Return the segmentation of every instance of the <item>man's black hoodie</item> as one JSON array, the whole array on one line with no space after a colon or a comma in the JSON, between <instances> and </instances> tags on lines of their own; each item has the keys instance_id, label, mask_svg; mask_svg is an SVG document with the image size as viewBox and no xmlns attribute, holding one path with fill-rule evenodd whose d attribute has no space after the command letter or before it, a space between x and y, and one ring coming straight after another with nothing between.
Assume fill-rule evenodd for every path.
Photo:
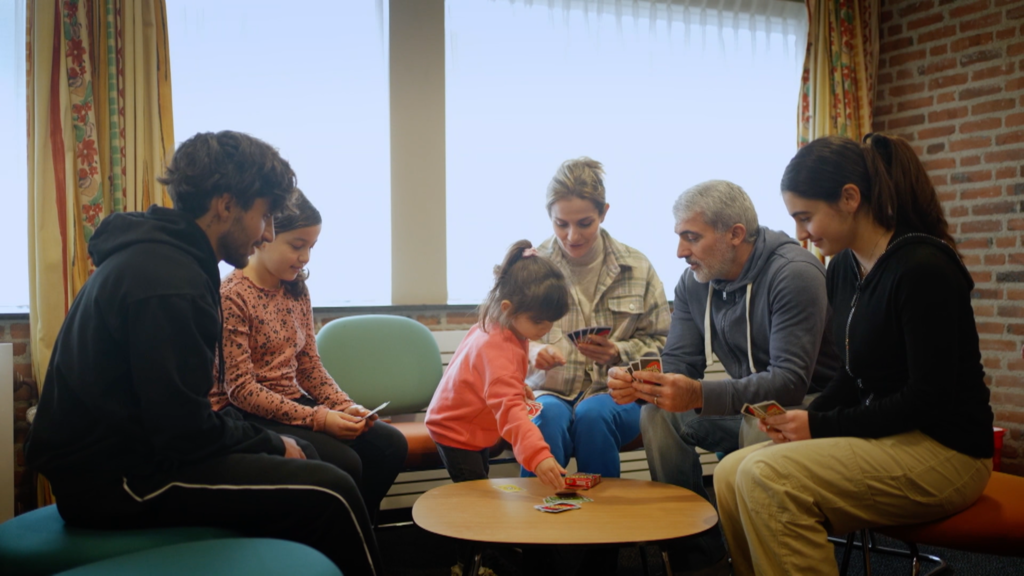
<instances>
[{"instance_id":1,"label":"man's black hoodie","mask_svg":"<svg viewBox=\"0 0 1024 576\"><path fill-rule=\"evenodd\" d=\"M153 206L145 213L115 214L105 220L89 241L89 252L97 268L76 298L56 339L32 431L26 446L26 463L50 480L57 495L124 480L154 487L181 466L230 453L284 454L284 445L279 435L212 411L208 397L220 348L221 326L218 261L208 238L192 217L182 212Z\"/></svg>"}]
</instances>

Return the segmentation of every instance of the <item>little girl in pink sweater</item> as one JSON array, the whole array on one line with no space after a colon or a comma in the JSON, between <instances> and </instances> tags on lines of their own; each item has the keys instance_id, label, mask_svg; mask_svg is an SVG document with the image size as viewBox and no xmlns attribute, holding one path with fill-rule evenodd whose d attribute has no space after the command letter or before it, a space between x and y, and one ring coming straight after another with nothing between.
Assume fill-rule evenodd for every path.
<instances>
[{"instance_id":1,"label":"little girl in pink sweater","mask_svg":"<svg viewBox=\"0 0 1024 576\"><path fill-rule=\"evenodd\" d=\"M529 340L537 340L549 332L553 324L568 312L569 296L564 276L554 264L537 254L528 240L522 240L514 244L500 266L495 269L496 282L480 308L479 321L463 340L453 356L427 410L426 425L454 482L488 478L488 450L501 438L508 440L518 461L554 490L562 490L564 469L557 463L537 426L531 421L526 402L532 395L525 383L528 366Z\"/></svg>"}]
</instances>

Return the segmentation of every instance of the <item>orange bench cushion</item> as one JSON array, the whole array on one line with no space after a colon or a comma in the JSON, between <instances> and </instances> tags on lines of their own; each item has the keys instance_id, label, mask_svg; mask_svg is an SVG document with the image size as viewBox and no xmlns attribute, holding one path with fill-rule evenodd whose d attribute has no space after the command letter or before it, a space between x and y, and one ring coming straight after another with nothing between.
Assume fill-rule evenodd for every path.
<instances>
[{"instance_id":1,"label":"orange bench cushion","mask_svg":"<svg viewBox=\"0 0 1024 576\"><path fill-rule=\"evenodd\" d=\"M408 452L405 464L405 470L424 470L440 468L444 467L436 446L423 422L392 422L391 425L401 431L408 441ZM500 440L497 444L490 449L490 457L495 458L509 446L504 440Z\"/></svg>"},{"instance_id":2,"label":"orange bench cushion","mask_svg":"<svg viewBox=\"0 0 1024 576\"><path fill-rule=\"evenodd\" d=\"M1012 556L1024 556L1024 478L994 471L981 497L969 508L955 515L931 522L913 525L879 528L878 532L900 540L973 552Z\"/></svg>"}]
</instances>

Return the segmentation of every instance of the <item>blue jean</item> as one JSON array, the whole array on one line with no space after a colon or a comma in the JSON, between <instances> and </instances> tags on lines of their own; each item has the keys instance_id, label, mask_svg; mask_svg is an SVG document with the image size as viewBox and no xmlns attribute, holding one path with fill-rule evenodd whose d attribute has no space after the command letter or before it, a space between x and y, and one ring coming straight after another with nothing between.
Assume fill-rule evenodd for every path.
<instances>
[{"instance_id":1,"label":"blue jean","mask_svg":"<svg viewBox=\"0 0 1024 576\"><path fill-rule=\"evenodd\" d=\"M541 431L557 462L564 468L575 455L578 471L599 474L603 477L618 478L621 471L620 467L619 448L635 439L640 432L640 410L637 404L617 405L608 393L595 395L576 404L551 394L543 394L536 399L543 405L542 411L532 420ZM521 477L533 477L534 473L521 469Z\"/></svg>"},{"instance_id":2,"label":"blue jean","mask_svg":"<svg viewBox=\"0 0 1024 576\"><path fill-rule=\"evenodd\" d=\"M704 486L702 468L696 449L700 447L708 451L729 453L739 449L739 431L743 416L713 416L701 417L694 411L679 413L668 412L648 403L642 408L640 424L652 479L656 481L676 485L691 490L705 499L710 499ZM721 529L717 526L697 536L667 545L674 566L685 566L696 569L713 563L726 554Z\"/></svg>"}]
</instances>

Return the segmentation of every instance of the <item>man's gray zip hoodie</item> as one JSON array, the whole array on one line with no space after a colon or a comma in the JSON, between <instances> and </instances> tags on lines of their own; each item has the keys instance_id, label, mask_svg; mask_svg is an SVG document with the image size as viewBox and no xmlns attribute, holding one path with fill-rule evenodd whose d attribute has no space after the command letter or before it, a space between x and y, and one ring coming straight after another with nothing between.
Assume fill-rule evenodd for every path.
<instances>
[{"instance_id":1,"label":"man's gray zip hoodie","mask_svg":"<svg viewBox=\"0 0 1024 576\"><path fill-rule=\"evenodd\" d=\"M729 375L726 380L704 381L702 415L737 415L744 404L774 400L785 406L799 405L808 391L819 391L830 382L840 363L827 326L830 318L825 282L825 268L814 256L786 234L760 227L750 255L737 280L713 280L709 283L699 283L691 270L687 269L676 286L672 322L663 355L664 371L702 379L708 366L705 350L705 310L711 301L710 328L711 348ZM752 345L748 354L748 340Z\"/></svg>"}]
</instances>

